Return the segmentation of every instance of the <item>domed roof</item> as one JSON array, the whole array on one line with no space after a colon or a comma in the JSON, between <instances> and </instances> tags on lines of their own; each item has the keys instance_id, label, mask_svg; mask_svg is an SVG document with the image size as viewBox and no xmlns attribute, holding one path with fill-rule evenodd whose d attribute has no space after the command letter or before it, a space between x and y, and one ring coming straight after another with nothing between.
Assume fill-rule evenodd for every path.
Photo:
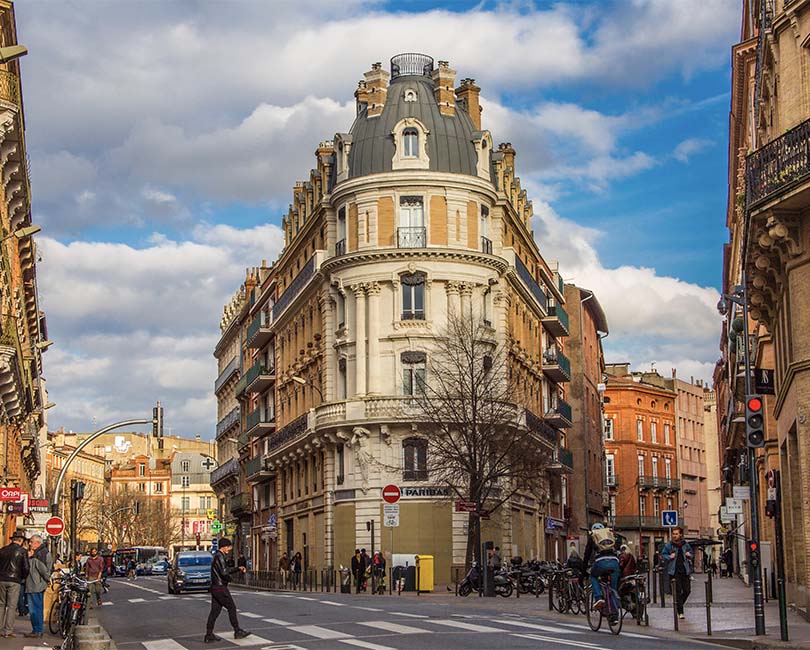
<instances>
[{"instance_id":1,"label":"domed roof","mask_svg":"<svg viewBox=\"0 0 810 650\"><path fill-rule=\"evenodd\" d=\"M387 90L386 100L382 113L378 116L369 118L364 106L351 127L352 143L348 161L350 178L372 174L392 171L392 162L395 152L393 129L400 120L409 117L416 118L428 130L427 149L430 170L472 175L476 175L477 156L473 142L475 127L468 113L457 104L454 116L442 115L434 95L434 82L429 76L409 74L393 78ZM406 102L406 91L414 91L417 96L414 102L411 92Z\"/></svg>"}]
</instances>

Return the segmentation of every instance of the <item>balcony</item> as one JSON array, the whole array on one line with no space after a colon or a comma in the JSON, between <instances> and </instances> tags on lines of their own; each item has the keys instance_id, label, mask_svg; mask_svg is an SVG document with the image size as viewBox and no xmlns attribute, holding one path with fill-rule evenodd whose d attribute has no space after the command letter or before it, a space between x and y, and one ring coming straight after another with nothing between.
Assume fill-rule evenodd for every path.
<instances>
[{"instance_id":1,"label":"balcony","mask_svg":"<svg viewBox=\"0 0 810 650\"><path fill-rule=\"evenodd\" d=\"M547 297L545 293L519 257L515 255L514 260L516 271L522 282L523 282L540 305L543 311L547 311Z\"/></svg>"},{"instance_id":2,"label":"balcony","mask_svg":"<svg viewBox=\"0 0 810 650\"><path fill-rule=\"evenodd\" d=\"M552 348L547 350L543 355L543 371L550 379L556 383L566 382L570 381L571 375L570 361L561 350Z\"/></svg>"},{"instance_id":3,"label":"balcony","mask_svg":"<svg viewBox=\"0 0 810 650\"><path fill-rule=\"evenodd\" d=\"M550 424L558 428L569 428L573 425L572 418L572 410L570 405L560 397L553 401L550 408L545 414L544 419Z\"/></svg>"},{"instance_id":4,"label":"balcony","mask_svg":"<svg viewBox=\"0 0 810 650\"><path fill-rule=\"evenodd\" d=\"M264 364L260 362L256 362L245 374L246 391L250 393L260 393L266 390L275 380L275 372L274 368L266 368Z\"/></svg>"},{"instance_id":5,"label":"balcony","mask_svg":"<svg viewBox=\"0 0 810 650\"><path fill-rule=\"evenodd\" d=\"M526 426L529 430L538 434L548 442L555 446L557 445L558 435L556 430L550 426L545 420L540 418L530 410L524 409Z\"/></svg>"},{"instance_id":6,"label":"balcony","mask_svg":"<svg viewBox=\"0 0 810 650\"><path fill-rule=\"evenodd\" d=\"M607 475L605 481L605 485L609 488L617 488L619 485L618 477L615 475Z\"/></svg>"},{"instance_id":7,"label":"balcony","mask_svg":"<svg viewBox=\"0 0 810 650\"><path fill-rule=\"evenodd\" d=\"M252 512L252 505L250 495L245 493L240 493L231 496L229 502L229 508L231 513L235 515Z\"/></svg>"},{"instance_id":8,"label":"balcony","mask_svg":"<svg viewBox=\"0 0 810 650\"><path fill-rule=\"evenodd\" d=\"M788 192L810 179L810 118L748 155L746 162L746 203L749 210Z\"/></svg>"},{"instance_id":9,"label":"balcony","mask_svg":"<svg viewBox=\"0 0 810 650\"><path fill-rule=\"evenodd\" d=\"M568 449L564 447L558 447L554 450L552 463L548 470L563 474L569 474L573 472L573 453Z\"/></svg>"},{"instance_id":10,"label":"balcony","mask_svg":"<svg viewBox=\"0 0 810 650\"><path fill-rule=\"evenodd\" d=\"M20 96L19 81L17 75L7 70L0 70L0 101L6 102L12 104L18 108L20 104Z\"/></svg>"},{"instance_id":11,"label":"balcony","mask_svg":"<svg viewBox=\"0 0 810 650\"><path fill-rule=\"evenodd\" d=\"M569 326L569 318L567 313L561 305L557 304L553 304L548 307L547 316L542 319L543 326L552 334L556 337L569 336L570 331Z\"/></svg>"},{"instance_id":12,"label":"balcony","mask_svg":"<svg viewBox=\"0 0 810 650\"><path fill-rule=\"evenodd\" d=\"M481 239L481 251L487 254L492 254L492 242L489 238L482 236Z\"/></svg>"},{"instance_id":13,"label":"balcony","mask_svg":"<svg viewBox=\"0 0 810 650\"><path fill-rule=\"evenodd\" d=\"M268 452L282 446L302 436L306 433L308 426L308 414L305 413L297 418L268 438L267 445Z\"/></svg>"},{"instance_id":14,"label":"balcony","mask_svg":"<svg viewBox=\"0 0 810 650\"><path fill-rule=\"evenodd\" d=\"M664 530L668 528L662 525L661 516L633 515L619 515L612 517L607 517L608 524L617 530L638 530L639 528L646 529L659 529ZM679 515L679 521L681 520Z\"/></svg>"},{"instance_id":15,"label":"balcony","mask_svg":"<svg viewBox=\"0 0 810 650\"><path fill-rule=\"evenodd\" d=\"M408 76L413 75L431 78L434 67L434 62L433 58L427 55L416 53L399 54L391 58L390 62L391 78L392 80L400 76Z\"/></svg>"},{"instance_id":16,"label":"balcony","mask_svg":"<svg viewBox=\"0 0 810 650\"><path fill-rule=\"evenodd\" d=\"M245 465L245 474L247 481L252 483L259 482L263 479L271 476L273 472L268 469L264 458L260 455L248 460Z\"/></svg>"},{"instance_id":17,"label":"balcony","mask_svg":"<svg viewBox=\"0 0 810 650\"><path fill-rule=\"evenodd\" d=\"M247 415L246 422L246 431L249 436L253 437L262 435L275 429L275 418L274 413L267 413L263 408L259 407Z\"/></svg>"},{"instance_id":18,"label":"balcony","mask_svg":"<svg viewBox=\"0 0 810 650\"><path fill-rule=\"evenodd\" d=\"M641 489L669 490L674 491L680 491L680 481L681 480L654 476L639 476L639 485Z\"/></svg>"},{"instance_id":19,"label":"balcony","mask_svg":"<svg viewBox=\"0 0 810 650\"><path fill-rule=\"evenodd\" d=\"M267 312L261 311L248 326L246 336L246 343L249 348L257 349L261 349L269 342L272 337L272 333L270 327L273 321L272 315L268 316Z\"/></svg>"},{"instance_id":20,"label":"balcony","mask_svg":"<svg viewBox=\"0 0 810 650\"><path fill-rule=\"evenodd\" d=\"M215 394L219 394L220 390L226 385L231 377L239 373L239 358L235 356L226 366L216 379L214 389Z\"/></svg>"},{"instance_id":21,"label":"balcony","mask_svg":"<svg viewBox=\"0 0 810 650\"><path fill-rule=\"evenodd\" d=\"M241 408L238 406L233 409L218 422L216 430L216 437L218 438L224 435L232 429L236 425L240 424L241 412Z\"/></svg>"},{"instance_id":22,"label":"balcony","mask_svg":"<svg viewBox=\"0 0 810 650\"><path fill-rule=\"evenodd\" d=\"M230 478L238 479L239 471L239 464L236 458L231 458L211 472L210 479L210 483L212 487Z\"/></svg>"},{"instance_id":23,"label":"balcony","mask_svg":"<svg viewBox=\"0 0 810 650\"><path fill-rule=\"evenodd\" d=\"M346 254L346 239L342 239L336 242L335 249L335 256L341 256Z\"/></svg>"},{"instance_id":24,"label":"balcony","mask_svg":"<svg viewBox=\"0 0 810 650\"><path fill-rule=\"evenodd\" d=\"M286 309L303 290L315 274L316 260L315 255L306 262L304 266L298 274L287 287L273 307L272 312L272 322L277 321L281 315Z\"/></svg>"},{"instance_id":25,"label":"balcony","mask_svg":"<svg viewBox=\"0 0 810 650\"><path fill-rule=\"evenodd\" d=\"M426 227L399 227L397 230L397 246L400 248L426 248Z\"/></svg>"}]
</instances>

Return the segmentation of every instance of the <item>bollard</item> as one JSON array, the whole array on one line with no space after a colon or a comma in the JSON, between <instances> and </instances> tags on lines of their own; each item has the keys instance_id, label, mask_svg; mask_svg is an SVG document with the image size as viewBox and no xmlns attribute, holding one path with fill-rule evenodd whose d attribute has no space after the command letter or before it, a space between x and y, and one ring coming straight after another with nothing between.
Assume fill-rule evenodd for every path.
<instances>
[{"instance_id":1,"label":"bollard","mask_svg":"<svg viewBox=\"0 0 810 650\"><path fill-rule=\"evenodd\" d=\"M708 587L708 592L709 600L712 604L713 602L713 583L712 572L710 571L708 575L708 579L707 583Z\"/></svg>"},{"instance_id":2,"label":"bollard","mask_svg":"<svg viewBox=\"0 0 810 650\"><path fill-rule=\"evenodd\" d=\"M764 599L767 604L769 601L769 586L770 584L768 578L768 569L764 567L763 572L764 573L763 580L763 587Z\"/></svg>"},{"instance_id":3,"label":"bollard","mask_svg":"<svg viewBox=\"0 0 810 650\"><path fill-rule=\"evenodd\" d=\"M553 603L554 577L553 576L548 579L549 604L549 611L553 611L554 608Z\"/></svg>"},{"instance_id":4,"label":"bollard","mask_svg":"<svg viewBox=\"0 0 810 650\"><path fill-rule=\"evenodd\" d=\"M651 575L651 579L650 583L652 594L652 600L653 604L657 604L658 584L657 573L653 570L650 575Z\"/></svg>"},{"instance_id":5,"label":"bollard","mask_svg":"<svg viewBox=\"0 0 810 650\"><path fill-rule=\"evenodd\" d=\"M519 598L520 596L520 590L519 585L520 579L518 578L515 582L515 587L516 597Z\"/></svg>"},{"instance_id":6,"label":"bollard","mask_svg":"<svg viewBox=\"0 0 810 650\"><path fill-rule=\"evenodd\" d=\"M663 570L659 575L660 599L660 604L661 608L666 608L665 597L665 580Z\"/></svg>"},{"instance_id":7,"label":"bollard","mask_svg":"<svg viewBox=\"0 0 810 650\"><path fill-rule=\"evenodd\" d=\"M677 631L679 630L679 621L677 607L678 600L676 580L674 578L670 581L671 587L671 591L673 607L674 619L674 630Z\"/></svg>"},{"instance_id":8,"label":"bollard","mask_svg":"<svg viewBox=\"0 0 810 650\"><path fill-rule=\"evenodd\" d=\"M711 604L712 606L711 597L712 597L711 590L711 586L709 582L705 582L706 600L706 608L707 630L707 635L712 636L711 615Z\"/></svg>"}]
</instances>

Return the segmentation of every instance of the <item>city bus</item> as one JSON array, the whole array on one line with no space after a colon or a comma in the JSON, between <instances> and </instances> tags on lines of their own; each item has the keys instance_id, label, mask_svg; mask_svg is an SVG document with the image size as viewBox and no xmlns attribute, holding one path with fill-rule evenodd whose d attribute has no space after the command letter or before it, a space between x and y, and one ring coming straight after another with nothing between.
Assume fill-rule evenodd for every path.
<instances>
[{"instance_id":1,"label":"city bus","mask_svg":"<svg viewBox=\"0 0 810 650\"><path fill-rule=\"evenodd\" d=\"M136 573L140 575L144 574L146 565L155 563L161 560L168 560L169 554L168 550L162 547L154 546L135 546L133 547L126 547L117 549L113 554L115 569L117 575L126 575L127 571L126 567L130 560L134 559L136 566Z\"/></svg>"}]
</instances>

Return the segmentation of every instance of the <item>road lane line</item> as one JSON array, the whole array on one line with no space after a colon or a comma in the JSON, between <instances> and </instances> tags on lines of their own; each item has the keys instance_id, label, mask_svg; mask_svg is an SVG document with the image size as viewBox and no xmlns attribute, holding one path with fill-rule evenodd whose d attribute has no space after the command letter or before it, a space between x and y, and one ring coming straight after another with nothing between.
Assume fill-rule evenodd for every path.
<instances>
[{"instance_id":1,"label":"road lane line","mask_svg":"<svg viewBox=\"0 0 810 650\"><path fill-rule=\"evenodd\" d=\"M511 636L528 639L553 643L581 648L587 648L591 650L610 650L607 648L583 641L577 641L567 640L536 634L526 634L512 633Z\"/></svg>"},{"instance_id":2,"label":"road lane line","mask_svg":"<svg viewBox=\"0 0 810 650\"><path fill-rule=\"evenodd\" d=\"M648 639L653 639L658 638L652 636L639 634L630 632L621 632L621 636L633 638Z\"/></svg>"},{"instance_id":3,"label":"road lane line","mask_svg":"<svg viewBox=\"0 0 810 650\"><path fill-rule=\"evenodd\" d=\"M560 629L562 628L536 624L518 620L493 619L492 622L521 627L529 628L547 632L565 634L574 634L581 633L585 630Z\"/></svg>"},{"instance_id":4,"label":"road lane line","mask_svg":"<svg viewBox=\"0 0 810 650\"><path fill-rule=\"evenodd\" d=\"M309 597L307 597L297 596L298 599L308 601L313 601L313 602L317 601L317 599Z\"/></svg>"},{"instance_id":5,"label":"road lane line","mask_svg":"<svg viewBox=\"0 0 810 650\"><path fill-rule=\"evenodd\" d=\"M400 634L432 633L432 631L399 624L386 621L371 621L373 622L356 621L358 624L374 628L375 629L388 631Z\"/></svg>"},{"instance_id":6,"label":"road lane line","mask_svg":"<svg viewBox=\"0 0 810 650\"><path fill-rule=\"evenodd\" d=\"M503 629L479 625L456 620L451 620L430 620L429 623L470 631L484 633L499 633L503 634L505 632Z\"/></svg>"},{"instance_id":7,"label":"road lane line","mask_svg":"<svg viewBox=\"0 0 810 650\"><path fill-rule=\"evenodd\" d=\"M271 644L274 642L251 633L248 637L241 639L235 639L233 630L226 632L216 632L216 635L238 646L249 646L265 644Z\"/></svg>"},{"instance_id":8,"label":"road lane line","mask_svg":"<svg viewBox=\"0 0 810 650\"><path fill-rule=\"evenodd\" d=\"M172 600L176 598L175 596L169 595L159 596L159 600Z\"/></svg>"},{"instance_id":9,"label":"road lane line","mask_svg":"<svg viewBox=\"0 0 810 650\"><path fill-rule=\"evenodd\" d=\"M410 617L411 618L426 619L430 617L426 615L424 615L407 613L403 612L390 612L391 615Z\"/></svg>"},{"instance_id":10,"label":"road lane line","mask_svg":"<svg viewBox=\"0 0 810 650\"><path fill-rule=\"evenodd\" d=\"M164 592L153 589L136 584L131 582L129 583L124 583L129 587L139 589L152 593L162 595Z\"/></svg>"},{"instance_id":11,"label":"road lane line","mask_svg":"<svg viewBox=\"0 0 810 650\"><path fill-rule=\"evenodd\" d=\"M133 599L129 599L128 602L131 603L142 603L147 601L143 598L135 598Z\"/></svg>"},{"instance_id":12,"label":"road lane line","mask_svg":"<svg viewBox=\"0 0 810 650\"><path fill-rule=\"evenodd\" d=\"M306 626L296 626L291 629L301 633L321 639L335 639L350 638L354 635L347 634L342 632L313 625L308 625Z\"/></svg>"},{"instance_id":13,"label":"road lane line","mask_svg":"<svg viewBox=\"0 0 810 650\"><path fill-rule=\"evenodd\" d=\"M388 646L385 646L368 642L357 639L343 639L339 642L346 644L352 645L356 647L364 648L368 650L396 650Z\"/></svg>"},{"instance_id":14,"label":"road lane line","mask_svg":"<svg viewBox=\"0 0 810 650\"><path fill-rule=\"evenodd\" d=\"M318 601L324 604L335 606L342 607L348 606L346 604L342 603L335 602L333 601L324 600L322 601Z\"/></svg>"},{"instance_id":15,"label":"road lane line","mask_svg":"<svg viewBox=\"0 0 810 650\"><path fill-rule=\"evenodd\" d=\"M385 611L385 610L378 608L371 607L357 606L350 606L353 607L353 608L366 611L381 612Z\"/></svg>"},{"instance_id":16,"label":"road lane line","mask_svg":"<svg viewBox=\"0 0 810 650\"><path fill-rule=\"evenodd\" d=\"M248 612L241 612L238 614L247 618L251 618L258 619L262 618L262 615L257 614Z\"/></svg>"},{"instance_id":17,"label":"road lane line","mask_svg":"<svg viewBox=\"0 0 810 650\"><path fill-rule=\"evenodd\" d=\"M174 639L161 639L161 640L142 642L142 644L146 650L188 650Z\"/></svg>"},{"instance_id":18,"label":"road lane line","mask_svg":"<svg viewBox=\"0 0 810 650\"><path fill-rule=\"evenodd\" d=\"M262 621L281 626L289 626L294 625L291 623L283 620L270 618L263 618Z\"/></svg>"}]
</instances>

